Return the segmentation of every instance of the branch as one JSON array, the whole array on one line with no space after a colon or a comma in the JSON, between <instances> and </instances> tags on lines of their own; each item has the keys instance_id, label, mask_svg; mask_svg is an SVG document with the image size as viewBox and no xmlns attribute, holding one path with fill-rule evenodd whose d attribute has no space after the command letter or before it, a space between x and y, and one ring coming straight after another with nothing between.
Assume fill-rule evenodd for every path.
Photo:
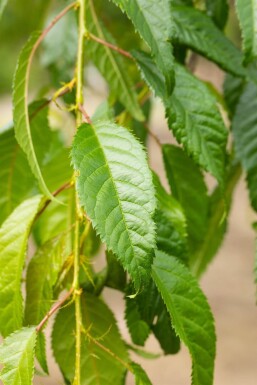
<instances>
[{"instance_id":1,"label":"branch","mask_svg":"<svg viewBox=\"0 0 257 385\"><path fill-rule=\"evenodd\" d=\"M36 331L37 333L41 331L45 324L48 320L55 312L61 308L61 307L67 300L72 294L74 290L73 287L65 294L65 295L62 300L61 300L55 304L52 308L46 315L38 325L36 328Z\"/></svg>"},{"instance_id":2,"label":"branch","mask_svg":"<svg viewBox=\"0 0 257 385\"><path fill-rule=\"evenodd\" d=\"M102 39L90 33L85 36L87 36L93 40L115 51L131 60L134 60L133 56L127 51L124 50Z\"/></svg>"},{"instance_id":3,"label":"branch","mask_svg":"<svg viewBox=\"0 0 257 385\"><path fill-rule=\"evenodd\" d=\"M88 124L92 125L92 121L88 114L84 108L83 105L80 104L79 103L78 108L81 112L85 120Z\"/></svg>"}]
</instances>

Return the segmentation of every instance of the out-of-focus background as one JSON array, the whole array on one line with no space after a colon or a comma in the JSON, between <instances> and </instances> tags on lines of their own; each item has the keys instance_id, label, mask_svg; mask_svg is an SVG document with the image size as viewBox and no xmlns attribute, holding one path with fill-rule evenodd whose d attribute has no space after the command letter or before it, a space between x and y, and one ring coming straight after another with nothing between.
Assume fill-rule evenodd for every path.
<instances>
[{"instance_id":1,"label":"out-of-focus background","mask_svg":"<svg viewBox=\"0 0 257 385\"><path fill-rule=\"evenodd\" d=\"M226 238L222 248L201 281L201 285L211 305L216 322L217 334L217 358L214 385L257 385L257 323L256 290L253 277L255 244L255 233L251 226L252 222L256 220L249 206L244 180L242 180L236 190ZM48 7L49 0L42 1L32 0L21 1L11 0L1 21L0 32L0 128L12 120L11 89L12 78L20 48L26 40L30 32L38 28L38 20L43 20L43 16ZM161 357L154 361L142 359L137 357L137 361L142 363L154 385L190 385L190 360L187 350L183 347L180 353L175 356ZM85 89L85 97L88 112L92 114L97 106L104 100L107 94L106 86L98 73L92 69L86 73L86 83L92 86ZM167 127L161 103L155 100L150 126L163 143L174 141ZM196 73L199 77L212 83L221 91L224 75L216 66L200 58L197 64ZM120 294L110 289L105 289L104 297L116 314L122 334L128 339L128 334L123 317L124 312L122 298ZM150 153L150 161L153 168L160 173L164 184L165 180L160 152L155 143L150 139L149 143ZM34 382L38 385L63 384L63 380L52 358L50 365L51 379L37 376ZM31 83L41 92L48 77L46 72L37 61L33 67ZM227 28L227 33L236 44L240 44L238 24L234 13L232 10ZM67 129L72 129L59 111L53 108L52 119L57 125L66 123ZM161 351L154 339L150 338L145 348L155 353ZM129 377L128 384L133 385L133 379Z\"/></svg>"}]
</instances>

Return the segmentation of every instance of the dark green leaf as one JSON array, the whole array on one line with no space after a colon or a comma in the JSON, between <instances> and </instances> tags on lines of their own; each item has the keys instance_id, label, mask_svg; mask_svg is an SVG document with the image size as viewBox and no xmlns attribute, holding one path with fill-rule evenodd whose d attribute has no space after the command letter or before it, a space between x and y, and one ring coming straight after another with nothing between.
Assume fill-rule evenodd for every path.
<instances>
[{"instance_id":1,"label":"dark green leaf","mask_svg":"<svg viewBox=\"0 0 257 385\"><path fill-rule=\"evenodd\" d=\"M225 101L229 111L230 118L232 118L234 114L241 95L244 89L245 83L244 79L233 76L234 75L227 74L224 84L223 89L224 87L224 95Z\"/></svg>"},{"instance_id":2,"label":"dark green leaf","mask_svg":"<svg viewBox=\"0 0 257 385\"><path fill-rule=\"evenodd\" d=\"M106 282L106 286L119 290L123 291L126 285L126 273L120 263L112 252L107 251L106 253L106 257L108 265L107 270L108 268Z\"/></svg>"},{"instance_id":3,"label":"dark green leaf","mask_svg":"<svg viewBox=\"0 0 257 385\"><path fill-rule=\"evenodd\" d=\"M170 43L170 40L173 35L173 23L172 14L170 8L170 0L160 0L157 2L154 0L113 0L117 5L121 7L132 21L136 29L149 47L153 57L159 69L164 76L166 81L167 92L170 93L174 84L174 59L172 53L172 47Z\"/></svg>"},{"instance_id":4,"label":"dark green leaf","mask_svg":"<svg viewBox=\"0 0 257 385\"><path fill-rule=\"evenodd\" d=\"M229 6L227 0L206 0L206 2L207 14L212 18L214 22L220 29L224 29L225 26L228 18L229 12Z\"/></svg>"},{"instance_id":5,"label":"dark green leaf","mask_svg":"<svg viewBox=\"0 0 257 385\"><path fill-rule=\"evenodd\" d=\"M196 248L198 243L202 241L205 235L206 231L209 201L207 194L207 187L206 187L203 175L195 164L186 154L181 148L171 145L163 145L163 155L166 173L171 189L173 196L176 198L183 208L187 219L187 229L189 237L190 248L193 250Z\"/></svg>"},{"instance_id":6,"label":"dark green leaf","mask_svg":"<svg viewBox=\"0 0 257 385\"><path fill-rule=\"evenodd\" d=\"M103 241L107 244L108 249L112 250L121 262L126 270L130 273L137 289L143 286L149 279L149 273L152 261L153 250L155 246L155 231L153 219L155 208L155 200L151 174L147 164L146 157L142 147L126 129L109 122L100 122L94 125L83 124L79 129L73 143L72 152L72 160L75 170L80 173L77 182L77 188L80 201L86 212Z\"/></svg>"},{"instance_id":7,"label":"dark green leaf","mask_svg":"<svg viewBox=\"0 0 257 385\"><path fill-rule=\"evenodd\" d=\"M125 317L127 326L133 343L137 345L144 346L145 342L147 339L150 333L151 332L150 327L142 318L138 308L137 301L134 299L127 297L126 298L126 304Z\"/></svg>"},{"instance_id":8,"label":"dark green leaf","mask_svg":"<svg viewBox=\"0 0 257 385\"><path fill-rule=\"evenodd\" d=\"M32 385L32 382L34 370L34 354L36 339L36 331L34 326L30 328L24 328L14 333L7 337L2 345L0 345L0 364L4 364L4 368L0 371L0 378L3 382L3 385Z\"/></svg>"},{"instance_id":9,"label":"dark green leaf","mask_svg":"<svg viewBox=\"0 0 257 385\"><path fill-rule=\"evenodd\" d=\"M126 64L121 55L108 47L92 40L87 43L87 50L88 54L108 83L112 95L122 103L135 119L141 121L145 119L137 100L137 95L133 87ZM95 35L99 38L112 44L117 45L111 34L106 29L97 16L93 4L93 0L89 0L90 14L88 14L88 27L91 33Z\"/></svg>"},{"instance_id":10,"label":"dark green leaf","mask_svg":"<svg viewBox=\"0 0 257 385\"><path fill-rule=\"evenodd\" d=\"M128 355L124 344L121 338L113 315L107 306L98 298L87 293L86 295L81 297L81 309L83 321L83 326L86 334L82 335L81 352L81 385L94 385L97 383L104 385L120 384L125 375L126 369L121 363L94 343L94 339L99 341L104 347L112 352L124 362L128 362ZM58 314L55 321L52 337L52 345L55 358L64 376L68 381L72 382L75 370L75 338L74 334L75 328L75 317L74 304L63 308ZM92 338L87 337L88 332Z\"/></svg>"},{"instance_id":11,"label":"dark green leaf","mask_svg":"<svg viewBox=\"0 0 257 385\"><path fill-rule=\"evenodd\" d=\"M28 239L32 223L39 208L42 198L41 196L35 196L19 205L5 221L0 229L0 333L5 336L22 327L23 312L21 288L21 279Z\"/></svg>"},{"instance_id":12,"label":"dark green leaf","mask_svg":"<svg viewBox=\"0 0 257 385\"><path fill-rule=\"evenodd\" d=\"M153 278L163 298L172 319L175 330L178 335L188 348L192 358L192 385L213 385L213 376L215 353L215 332L212 314L206 299L198 285L197 281L193 277L187 268L172 256L168 256L167 254L157 251L153 266L152 273Z\"/></svg>"},{"instance_id":13,"label":"dark green leaf","mask_svg":"<svg viewBox=\"0 0 257 385\"><path fill-rule=\"evenodd\" d=\"M257 0L236 0L236 4L237 12L240 24L242 31L243 41L243 45L245 56L246 61L249 62L257 57Z\"/></svg>"},{"instance_id":14,"label":"dark green leaf","mask_svg":"<svg viewBox=\"0 0 257 385\"><path fill-rule=\"evenodd\" d=\"M241 53L225 36L215 25L205 13L191 7L173 5L172 8L173 21L175 26L175 40L180 43L186 45L209 59L213 61L226 71L239 76L245 76L246 72L242 65L242 60L243 58Z\"/></svg>"},{"instance_id":15,"label":"dark green leaf","mask_svg":"<svg viewBox=\"0 0 257 385\"><path fill-rule=\"evenodd\" d=\"M238 104L236 110L232 123L232 127L235 143L236 155L242 164L243 168L247 175L247 180L251 202L254 209L257 210L257 191L256 187L257 183L257 85L253 83L248 83L245 87Z\"/></svg>"}]
</instances>

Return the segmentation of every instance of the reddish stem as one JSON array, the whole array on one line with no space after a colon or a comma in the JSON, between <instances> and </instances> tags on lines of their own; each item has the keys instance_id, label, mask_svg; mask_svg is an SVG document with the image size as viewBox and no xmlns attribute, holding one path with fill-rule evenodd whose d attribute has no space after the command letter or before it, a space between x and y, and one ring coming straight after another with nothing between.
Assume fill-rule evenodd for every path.
<instances>
[{"instance_id":1,"label":"reddish stem","mask_svg":"<svg viewBox=\"0 0 257 385\"><path fill-rule=\"evenodd\" d=\"M128 52L106 41L90 33L89 36L91 39L111 49L128 58L132 60L134 60L133 56Z\"/></svg>"},{"instance_id":2,"label":"reddish stem","mask_svg":"<svg viewBox=\"0 0 257 385\"><path fill-rule=\"evenodd\" d=\"M78 107L82 114L85 120L88 124L92 125L92 121L88 114L84 108L80 103L78 106Z\"/></svg>"}]
</instances>

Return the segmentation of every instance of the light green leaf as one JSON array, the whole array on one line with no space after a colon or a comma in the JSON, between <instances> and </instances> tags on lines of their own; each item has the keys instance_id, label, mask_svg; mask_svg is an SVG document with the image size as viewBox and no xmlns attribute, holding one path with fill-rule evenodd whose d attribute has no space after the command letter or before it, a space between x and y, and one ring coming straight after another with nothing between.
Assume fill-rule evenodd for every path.
<instances>
[{"instance_id":1,"label":"light green leaf","mask_svg":"<svg viewBox=\"0 0 257 385\"><path fill-rule=\"evenodd\" d=\"M0 225L22 201L29 197L34 185L34 176L32 174L25 155L17 143L14 134L14 130L10 129L0 134L0 165L1 163L0 172Z\"/></svg>"},{"instance_id":2,"label":"light green leaf","mask_svg":"<svg viewBox=\"0 0 257 385\"><path fill-rule=\"evenodd\" d=\"M28 102L28 86L31 62L34 54L34 47L39 37L39 33L34 33L28 41L21 52L18 63L14 79L13 90L13 105L14 107L13 114L16 138L19 144L27 156L29 164L33 173L37 179L42 192L47 196L52 199L52 196L47 187L43 178L39 164L33 141L29 119Z\"/></svg>"},{"instance_id":3,"label":"light green leaf","mask_svg":"<svg viewBox=\"0 0 257 385\"><path fill-rule=\"evenodd\" d=\"M100 122L94 125L83 124L79 129L73 143L71 154L75 171L79 173L77 180L77 189L80 201L86 212L100 236L102 241L106 243L108 248L114 252L125 268L131 275L137 289L141 287L149 280L149 276L155 244L155 229L153 218L156 205L151 174L147 164L146 157L142 147L128 130L109 122Z\"/></svg>"},{"instance_id":4,"label":"light green leaf","mask_svg":"<svg viewBox=\"0 0 257 385\"><path fill-rule=\"evenodd\" d=\"M217 104L216 98L207 85L195 77L180 65L176 64L175 69L176 83L172 97L167 97L165 91L164 79L162 75L155 66L149 55L136 51L134 55L146 81L157 96L162 98L165 107L169 125L179 143L182 143L188 154L194 158L195 162L211 173L221 184L223 183L225 164L225 156L227 137L227 132Z\"/></svg>"},{"instance_id":5,"label":"light green leaf","mask_svg":"<svg viewBox=\"0 0 257 385\"><path fill-rule=\"evenodd\" d=\"M174 34L174 29L171 9L170 8L170 0L159 0L157 3L156 0L113 0L117 5L121 7L132 21L136 29L149 47L153 57L160 71L164 75L166 82L166 88L169 94L171 93L174 83L174 60L172 52L172 46L170 42L171 39Z\"/></svg>"},{"instance_id":6,"label":"light green leaf","mask_svg":"<svg viewBox=\"0 0 257 385\"><path fill-rule=\"evenodd\" d=\"M228 134L218 108L216 99L206 84L201 81L189 73L186 69L181 66L176 66L176 84L173 95L166 104L166 112L168 119L169 126L172 130L179 143L182 143L189 155L201 166L212 174L222 186L224 177L226 146Z\"/></svg>"},{"instance_id":7,"label":"light green leaf","mask_svg":"<svg viewBox=\"0 0 257 385\"><path fill-rule=\"evenodd\" d=\"M146 373L140 365L136 363L132 362L131 361L130 366L135 377L135 381L136 385L152 385L152 384Z\"/></svg>"},{"instance_id":8,"label":"light green leaf","mask_svg":"<svg viewBox=\"0 0 257 385\"><path fill-rule=\"evenodd\" d=\"M222 30L225 26L228 18L229 12L229 6L227 0L204 0L206 1L206 5L207 13L213 20L216 25Z\"/></svg>"},{"instance_id":9,"label":"light green leaf","mask_svg":"<svg viewBox=\"0 0 257 385\"><path fill-rule=\"evenodd\" d=\"M131 81L126 63L118 52L116 52L105 45L100 44L93 41L88 41L87 46L87 51L89 56L98 68L101 73L107 81L110 88L111 94L121 102L135 119L140 121L144 120L144 116L138 102L136 93L133 88L133 85ZM103 40L115 45L117 44L111 34L107 31L105 27L99 20L94 9L93 0L89 0L89 6L90 10L88 22L88 28L91 33Z\"/></svg>"},{"instance_id":10,"label":"light green leaf","mask_svg":"<svg viewBox=\"0 0 257 385\"><path fill-rule=\"evenodd\" d=\"M2 15L5 7L6 7L8 0L0 0L0 19Z\"/></svg>"},{"instance_id":11,"label":"light green leaf","mask_svg":"<svg viewBox=\"0 0 257 385\"><path fill-rule=\"evenodd\" d=\"M21 283L22 273L27 245L29 235L32 223L39 208L42 198L41 196L36 196L25 201L14 210L10 217L7 218L0 229L0 333L5 336L20 328L21 328L23 315L22 304Z\"/></svg>"},{"instance_id":12,"label":"light green leaf","mask_svg":"<svg viewBox=\"0 0 257 385\"><path fill-rule=\"evenodd\" d=\"M26 294L25 317L25 325L37 325L51 308L53 299L53 287L58 277L58 274L64 262L65 256L66 234L48 242L39 248L31 260L27 269L26 282Z\"/></svg>"},{"instance_id":13,"label":"light green leaf","mask_svg":"<svg viewBox=\"0 0 257 385\"><path fill-rule=\"evenodd\" d=\"M247 175L247 180L248 186L252 207L257 211L257 191L256 187L257 183L257 85L254 83L248 83L245 87L238 104L236 110L232 123L232 130L234 137L237 160L238 158L242 164L242 166Z\"/></svg>"},{"instance_id":14,"label":"light green leaf","mask_svg":"<svg viewBox=\"0 0 257 385\"><path fill-rule=\"evenodd\" d=\"M85 333L89 333L92 338L90 339L86 334L82 334L81 349L81 385L94 385L98 383L102 385L106 385L121 384L125 374L126 368L121 363L108 353L94 343L94 339L99 341L104 347L112 352L124 362L128 362L128 353L120 335L113 315L107 306L102 300L88 293L81 297L81 309L83 322L83 326ZM75 352L75 338L74 334L75 326L75 317L74 304L62 308L56 318L53 330L52 339L52 345L55 358L60 367L65 379L72 382L74 376Z\"/></svg>"},{"instance_id":15,"label":"light green leaf","mask_svg":"<svg viewBox=\"0 0 257 385\"><path fill-rule=\"evenodd\" d=\"M189 349L192 359L192 385L213 385L213 377L215 354L215 333L213 317L210 308L204 295L199 287L197 282L186 267L173 257L157 250L152 270L152 276L163 298L172 319L174 328L177 334Z\"/></svg>"},{"instance_id":16,"label":"light green leaf","mask_svg":"<svg viewBox=\"0 0 257 385\"><path fill-rule=\"evenodd\" d=\"M173 21L175 26L175 41L180 43L186 45L209 59L213 61L226 71L239 76L246 76L246 72L242 64L243 57L240 51L225 36L214 24L207 15L200 11L191 7L173 5L172 8Z\"/></svg>"},{"instance_id":17,"label":"light green leaf","mask_svg":"<svg viewBox=\"0 0 257 385\"><path fill-rule=\"evenodd\" d=\"M166 173L173 196L176 198L183 208L187 219L187 229L189 237L189 241L191 250L195 249L197 246L204 238L206 231L209 203L206 186L203 175L196 165L186 154L181 148L171 145L163 145L163 155Z\"/></svg>"},{"instance_id":18,"label":"light green leaf","mask_svg":"<svg viewBox=\"0 0 257 385\"><path fill-rule=\"evenodd\" d=\"M246 61L249 62L257 57L257 0L236 0L236 8L241 28L242 32L243 40L243 47Z\"/></svg>"},{"instance_id":19,"label":"light green leaf","mask_svg":"<svg viewBox=\"0 0 257 385\"><path fill-rule=\"evenodd\" d=\"M3 382L3 385L32 385L32 382L34 370L34 354L36 339L36 331L34 326L30 328L24 328L8 336L0 347L0 364L4 364L4 368L0 371L0 378Z\"/></svg>"}]
</instances>

